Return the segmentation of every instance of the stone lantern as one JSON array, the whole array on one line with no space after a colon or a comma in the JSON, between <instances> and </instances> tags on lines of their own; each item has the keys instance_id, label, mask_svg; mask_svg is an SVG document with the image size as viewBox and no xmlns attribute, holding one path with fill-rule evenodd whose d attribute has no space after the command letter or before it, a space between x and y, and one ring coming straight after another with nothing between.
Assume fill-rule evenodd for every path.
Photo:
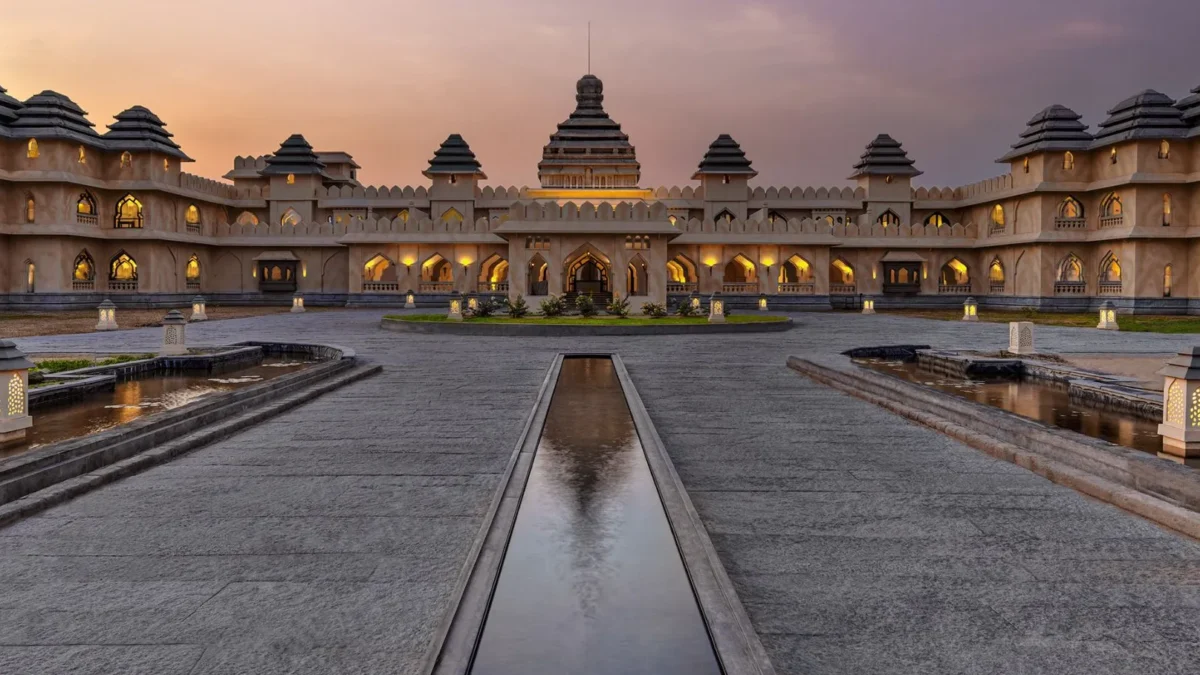
<instances>
[{"instance_id":1,"label":"stone lantern","mask_svg":"<svg viewBox=\"0 0 1200 675\"><path fill-rule=\"evenodd\" d=\"M765 312L768 308L768 296L765 294L760 294L758 301L758 309Z\"/></svg>"},{"instance_id":2,"label":"stone lantern","mask_svg":"<svg viewBox=\"0 0 1200 675\"><path fill-rule=\"evenodd\" d=\"M411 309L415 308L415 295L413 290L409 289L406 293L405 299L405 303L404 307L407 309Z\"/></svg>"},{"instance_id":3,"label":"stone lantern","mask_svg":"<svg viewBox=\"0 0 1200 675\"><path fill-rule=\"evenodd\" d=\"M978 321L978 302L972 297L968 297L964 303L962 320L971 322Z\"/></svg>"},{"instance_id":4,"label":"stone lantern","mask_svg":"<svg viewBox=\"0 0 1200 675\"><path fill-rule=\"evenodd\" d=\"M1168 361L1164 368L1158 371L1164 378L1163 421L1157 428L1163 440L1163 452L1181 457L1200 457L1200 347L1192 347L1180 353Z\"/></svg>"},{"instance_id":5,"label":"stone lantern","mask_svg":"<svg viewBox=\"0 0 1200 675\"><path fill-rule=\"evenodd\" d=\"M699 295L697 291L693 291L690 295L690 304L693 310L699 310L701 307L701 300Z\"/></svg>"},{"instance_id":6,"label":"stone lantern","mask_svg":"<svg viewBox=\"0 0 1200 675\"><path fill-rule=\"evenodd\" d=\"M462 296L458 291L454 291L451 295L449 303L449 310L446 318L451 321L463 321L462 311L463 307Z\"/></svg>"},{"instance_id":7,"label":"stone lantern","mask_svg":"<svg viewBox=\"0 0 1200 675\"><path fill-rule=\"evenodd\" d=\"M475 313L479 307L479 302L477 294L473 292L466 294L466 309L472 313Z\"/></svg>"},{"instance_id":8,"label":"stone lantern","mask_svg":"<svg viewBox=\"0 0 1200 675\"><path fill-rule=\"evenodd\" d=\"M28 371L33 365L17 347L14 343L8 340L0 340L0 382L5 394L4 405L0 412L0 446L21 442L26 437L27 429L32 426L32 418L29 414L28 401Z\"/></svg>"},{"instance_id":9,"label":"stone lantern","mask_svg":"<svg viewBox=\"0 0 1200 675\"><path fill-rule=\"evenodd\" d=\"M875 314L875 300L870 297L864 297L863 301L862 310L862 314L867 315L871 315Z\"/></svg>"},{"instance_id":10,"label":"stone lantern","mask_svg":"<svg viewBox=\"0 0 1200 675\"><path fill-rule=\"evenodd\" d=\"M292 306L290 311L293 313L301 313L305 312L304 299L300 292L296 292L293 296Z\"/></svg>"},{"instance_id":11,"label":"stone lantern","mask_svg":"<svg viewBox=\"0 0 1200 675\"><path fill-rule=\"evenodd\" d=\"M1119 331L1115 308L1110 301L1105 301L1100 305L1099 314L1099 322L1097 326L1098 329L1107 330Z\"/></svg>"},{"instance_id":12,"label":"stone lantern","mask_svg":"<svg viewBox=\"0 0 1200 675\"><path fill-rule=\"evenodd\" d=\"M192 300L192 313L190 317L190 322L207 321L206 310L206 301L204 297L197 295Z\"/></svg>"},{"instance_id":13,"label":"stone lantern","mask_svg":"<svg viewBox=\"0 0 1200 675\"><path fill-rule=\"evenodd\" d=\"M185 330L188 322L179 310L171 309L163 320L163 341L160 353L164 355L181 355L187 353Z\"/></svg>"},{"instance_id":14,"label":"stone lantern","mask_svg":"<svg viewBox=\"0 0 1200 675\"><path fill-rule=\"evenodd\" d=\"M1009 344L1008 351L1013 354L1018 355L1027 355L1035 353L1033 327L1033 322L1009 322Z\"/></svg>"},{"instance_id":15,"label":"stone lantern","mask_svg":"<svg viewBox=\"0 0 1200 675\"><path fill-rule=\"evenodd\" d=\"M719 292L714 292L710 297L710 311L708 321L710 323L721 323L725 322L725 303Z\"/></svg>"},{"instance_id":16,"label":"stone lantern","mask_svg":"<svg viewBox=\"0 0 1200 675\"><path fill-rule=\"evenodd\" d=\"M116 305L110 300L106 298L98 307L99 315L99 320L95 328L98 331L106 331L117 330L118 326L115 320Z\"/></svg>"}]
</instances>

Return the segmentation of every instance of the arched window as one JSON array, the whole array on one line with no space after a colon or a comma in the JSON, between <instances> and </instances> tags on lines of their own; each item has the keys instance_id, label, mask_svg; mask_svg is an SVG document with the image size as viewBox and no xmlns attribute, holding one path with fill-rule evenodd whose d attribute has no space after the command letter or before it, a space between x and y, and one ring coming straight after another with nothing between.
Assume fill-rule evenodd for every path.
<instances>
[{"instance_id":1,"label":"arched window","mask_svg":"<svg viewBox=\"0 0 1200 675\"><path fill-rule=\"evenodd\" d=\"M199 282L201 275L201 269L200 262L196 254L192 254L187 261L185 272L185 277L188 282Z\"/></svg>"},{"instance_id":2,"label":"arched window","mask_svg":"<svg viewBox=\"0 0 1200 675\"><path fill-rule=\"evenodd\" d=\"M403 222L406 223L409 221L410 214L408 209L401 209L397 217Z\"/></svg>"},{"instance_id":3,"label":"arched window","mask_svg":"<svg viewBox=\"0 0 1200 675\"><path fill-rule=\"evenodd\" d=\"M95 268L93 260L88 252L85 250L74 259L72 277L73 281L93 281L95 278Z\"/></svg>"},{"instance_id":4,"label":"arched window","mask_svg":"<svg viewBox=\"0 0 1200 675\"><path fill-rule=\"evenodd\" d=\"M886 228L890 226L898 226L900 223L900 219L898 215L891 210L886 210L878 217L876 222Z\"/></svg>"},{"instance_id":5,"label":"arched window","mask_svg":"<svg viewBox=\"0 0 1200 675\"><path fill-rule=\"evenodd\" d=\"M421 276L422 280L430 282L449 282L453 281L453 273L452 264L439 254L435 253L423 262L421 268Z\"/></svg>"},{"instance_id":6,"label":"arched window","mask_svg":"<svg viewBox=\"0 0 1200 675\"><path fill-rule=\"evenodd\" d=\"M1164 193L1162 197L1163 219L1163 226L1170 225L1171 221L1172 203L1170 194Z\"/></svg>"},{"instance_id":7,"label":"arched window","mask_svg":"<svg viewBox=\"0 0 1200 675\"><path fill-rule=\"evenodd\" d=\"M374 282L383 281L396 281L396 275L395 268L391 260L380 254L376 254L364 264L363 273L363 277L364 281Z\"/></svg>"},{"instance_id":8,"label":"arched window","mask_svg":"<svg viewBox=\"0 0 1200 675\"><path fill-rule=\"evenodd\" d=\"M1075 158L1072 152L1066 151L1063 157L1063 169L1066 171L1073 171L1075 164Z\"/></svg>"},{"instance_id":9,"label":"arched window","mask_svg":"<svg viewBox=\"0 0 1200 675\"><path fill-rule=\"evenodd\" d=\"M1082 205L1074 198L1068 195L1059 206L1059 215L1063 218L1084 218L1084 213Z\"/></svg>"},{"instance_id":10,"label":"arched window","mask_svg":"<svg viewBox=\"0 0 1200 675\"><path fill-rule=\"evenodd\" d=\"M289 208L281 215L281 225L294 227L300 224L302 220L300 215L294 208Z\"/></svg>"},{"instance_id":11,"label":"arched window","mask_svg":"<svg viewBox=\"0 0 1200 675\"><path fill-rule=\"evenodd\" d=\"M465 217L455 208L451 207L444 212L441 217L442 221L448 223L462 223Z\"/></svg>"},{"instance_id":12,"label":"arched window","mask_svg":"<svg viewBox=\"0 0 1200 675\"><path fill-rule=\"evenodd\" d=\"M1163 297L1171 297L1172 287L1172 264L1168 264L1164 267L1163 280Z\"/></svg>"},{"instance_id":13,"label":"arched window","mask_svg":"<svg viewBox=\"0 0 1200 675\"><path fill-rule=\"evenodd\" d=\"M26 267L27 275L26 279L27 283L27 293L36 293L36 271L35 264L30 260L26 260Z\"/></svg>"},{"instance_id":14,"label":"arched window","mask_svg":"<svg viewBox=\"0 0 1200 675\"><path fill-rule=\"evenodd\" d=\"M200 210L198 208L195 204L190 204L185 211L185 222L189 225L196 225L200 224L201 220Z\"/></svg>"},{"instance_id":15,"label":"arched window","mask_svg":"<svg viewBox=\"0 0 1200 675\"><path fill-rule=\"evenodd\" d=\"M683 284L696 282L698 278L695 263L685 255L679 254L666 263L670 282Z\"/></svg>"},{"instance_id":16,"label":"arched window","mask_svg":"<svg viewBox=\"0 0 1200 675\"><path fill-rule=\"evenodd\" d=\"M841 258L835 258L830 265L830 282L836 284L851 285L855 283L855 275L853 267Z\"/></svg>"},{"instance_id":17,"label":"arched window","mask_svg":"<svg viewBox=\"0 0 1200 675\"><path fill-rule=\"evenodd\" d=\"M1118 152L1115 146L1110 149L1110 163L1114 165L1118 163Z\"/></svg>"},{"instance_id":18,"label":"arched window","mask_svg":"<svg viewBox=\"0 0 1200 675\"><path fill-rule=\"evenodd\" d=\"M668 220L672 226L677 226L678 220L677 216L673 215L668 216Z\"/></svg>"},{"instance_id":19,"label":"arched window","mask_svg":"<svg viewBox=\"0 0 1200 675\"><path fill-rule=\"evenodd\" d=\"M295 184L295 175L291 173L289 173L286 177L286 184L291 185Z\"/></svg>"},{"instance_id":20,"label":"arched window","mask_svg":"<svg viewBox=\"0 0 1200 675\"><path fill-rule=\"evenodd\" d=\"M648 273L647 264L640 254L635 254L628 264L626 271L626 294L632 296L643 296L648 294Z\"/></svg>"},{"instance_id":21,"label":"arched window","mask_svg":"<svg viewBox=\"0 0 1200 675\"><path fill-rule=\"evenodd\" d=\"M256 226L259 224L259 220L256 215L248 211L243 211L237 218L235 222L240 225L245 225Z\"/></svg>"},{"instance_id":22,"label":"arched window","mask_svg":"<svg viewBox=\"0 0 1200 675\"><path fill-rule=\"evenodd\" d=\"M813 281L811 264L805 259L798 255L793 255L783 262L780 266L778 280L779 283L809 283Z\"/></svg>"},{"instance_id":23,"label":"arched window","mask_svg":"<svg viewBox=\"0 0 1200 675\"><path fill-rule=\"evenodd\" d=\"M86 165L87 161L85 148L81 144L78 148L78 157L77 162L82 165Z\"/></svg>"},{"instance_id":24,"label":"arched window","mask_svg":"<svg viewBox=\"0 0 1200 675\"><path fill-rule=\"evenodd\" d=\"M733 214L730 211L722 209L714 218L714 222L727 225L731 223L735 219Z\"/></svg>"},{"instance_id":25,"label":"arched window","mask_svg":"<svg viewBox=\"0 0 1200 675\"><path fill-rule=\"evenodd\" d=\"M925 225L932 225L939 228L943 226L950 225L950 221L940 212L935 212L926 218Z\"/></svg>"},{"instance_id":26,"label":"arched window","mask_svg":"<svg viewBox=\"0 0 1200 675\"><path fill-rule=\"evenodd\" d=\"M1005 211L1003 205L999 204L995 204L991 210L991 219L993 224L997 227L1005 227Z\"/></svg>"},{"instance_id":27,"label":"arched window","mask_svg":"<svg viewBox=\"0 0 1200 675\"><path fill-rule=\"evenodd\" d=\"M165 158L163 160L163 169L165 172L170 170L170 164L169 159Z\"/></svg>"},{"instance_id":28,"label":"arched window","mask_svg":"<svg viewBox=\"0 0 1200 675\"><path fill-rule=\"evenodd\" d=\"M34 223L36 215L36 203L34 197L30 194L26 194L24 215L26 223Z\"/></svg>"},{"instance_id":29,"label":"arched window","mask_svg":"<svg viewBox=\"0 0 1200 675\"><path fill-rule=\"evenodd\" d=\"M989 281L993 284L1003 284L1005 281L1005 272L1002 264L998 258L993 260L989 268Z\"/></svg>"},{"instance_id":30,"label":"arched window","mask_svg":"<svg viewBox=\"0 0 1200 675\"><path fill-rule=\"evenodd\" d=\"M1170 155L1170 143L1166 140L1161 140L1158 156L1161 159L1169 159Z\"/></svg>"},{"instance_id":31,"label":"arched window","mask_svg":"<svg viewBox=\"0 0 1200 675\"><path fill-rule=\"evenodd\" d=\"M81 194L76 204L76 210L78 215L91 216L96 214L96 209L95 202L91 195L85 192Z\"/></svg>"},{"instance_id":32,"label":"arched window","mask_svg":"<svg viewBox=\"0 0 1200 675\"><path fill-rule=\"evenodd\" d=\"M1028 174L1030 170L1030 164L1029 159L1027 156L1023 161L1023 172Z\"/></svg>"},{"instance_id":33,"label":"arched window","mask_svg":"<svg viewBox=\"0 0 1200 675\"><path fill-rule=\"evenodd\" d=\"M40 151L38 143L36 139L29 139L27 146L27 159L37 159L40 155Z\"/></svg>"},{"instance_id":34,"label":"arched window","mask_svg":"<svg viewBox=\"0 0 1200 675\"><path fill-rule=\"evenodd\" d=\"M115 225L118 228L143 228L143 206L137 199L130 194L127 194L117 203Z\"/></svg>"},{"instance_id":35,"label":"arched window","mask_svg":"<svg viewBox=\"0 0 1200 675\"><path fill-rule=\"evenodd\" d=\"M1119 283L1121 280L1121 267L1118 259L1117 259L1110 250L1105 256L1101 264L1100 279L1101 283Z\"/></svg>"},{"instance_id":36,"label":"arched window","mask_svg":"<svg viewBox=\"0 0 1200 675\"><path fill-rule=\"evenodd\" d=\"M942 267L939 282L940 286L946 286L965 285L970 283L969 270L967 266L962 261L957 258L953 258Z\"/></svg>"},{"instance_id":37,"label":"arched window","mask_svg":"<svg viewBox=\"0 0 1200 675\"><path fill-rule=\"evenodd\" d=\"M1102 202L1102 215L1105 217L1120 216L1123 212L1123 207L1119 195L1115 193L1109 193Z\"/></svg>"},{"instance_id":38,"label":"arched window","mask_svg":"<svg viewBox=\"0 0 1200 675\"><path fill-rule=\"evenodd\" d=\"M824 218L825 223L829 226L832 227L836 222L840 222L840 218L836 219L833 215L826 215Z\"/></svg>"},{"instance_id":39,"label":"arched window","mask_svg":"<svg viewBox=\"0 0 1200 675\"><path fill-rule=\"evenodd\" d=\"M109 281L133 281L137 280L137 262L123 250L110 261L110 268Z\"/></svg>"},{"instance_id":40,"label":"arched window","mask_svg":"<svg viewBox=\"0 0 1200 675\"><path fill-rule=\"evenodd\" d=\"M130 152L126 151L121 153L120 160L120 168L127 168L131 166L132 162L132 156Z\"/></svg>"},{"instance_id":41,"label":"arched window","mask_svg":"<svg viewBox=\"0 0 1200 675\"><path fill-rule=\"evenodd\" d=\"M1058 282L1077 283L1084 282L1082 261L1075 254L1069 254L1059 265L1058 278Z\"/></svg>"},{"instance_id":42,"label":"arched window","mask_svg":"<svg viewBox=\"0 0 1200 675\"><path fill-rule=\"evenodd\" d=\"M737 254L725 267L723 280L727 283L752 283L757 281L756 270L754 263L741 254Z\"/></svg>"}]
</instances>

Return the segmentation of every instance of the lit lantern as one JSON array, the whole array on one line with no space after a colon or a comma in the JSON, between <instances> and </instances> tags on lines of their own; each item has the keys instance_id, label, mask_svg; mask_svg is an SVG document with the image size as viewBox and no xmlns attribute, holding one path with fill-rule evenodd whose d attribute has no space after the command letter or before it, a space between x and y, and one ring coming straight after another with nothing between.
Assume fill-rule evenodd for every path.
<instances>
[{"instance_id":1,"label":"lit lantern","mask_svg":"<svg viewBox=\"0 0 1200 675\"><path fill-rule=\"evenodd\" d=\"M699 295L697 291L693 291L690 296L690 303L693 310L699 310L701 307L701 300Z\"/></svg>"},{"instance_id":2,"label":"lit lantern","mask_svg":"<svg viewBox=\"0 0 1200 675\"><path fill-rule=\"evenodd\" d=\"M415 308L415 296L414 291L410 289L406 293L406 299L404 307L407 309L411 309Z\"/></svg>"},{"instance_id":3,"label":"lit lantern","mask_svg":"<svg viewBox=\"0 0 1200 675\"><path fill-rule=\"evenodd\" d=\"M972 297L968 297L964 303L964 310L962 320L974 322L978 320L978 302Z\"/></svg>"},{"instance_id":4,"label":"lit lantern","mask_svg":"<svg viewBox=\"0 0 1200 675\"><path fill-rule=\"evenodd\" d=\"M478 297L474 292L466 294L466 304L468 312L474 313L479 309L479 302Z\"/></svg>"},{"instance_id":5,"label":"lit lantern","mask_svg":"<svg viewBox=\"0 0 1200 675\"><path fill-rule=\"evenodd\" d=\"M1158 373L1164 376L1163 419L1157 430L1163 439L1163 453L1182 457L1200 457L1200 347L1192 347L1170 359Z\"/></svg>"},{"instance_id":6,"label":"lit lantern","mask_svg":"<svg viewBox=\"0 0 1200 675\"><path fill-rule=\"evenodd\" d=\"M875 314L875 299L868 297L864 297L862 304L862 314L867 315L871 315Z\"/></svg>"},{"instance_id":7,"label":"lit lantern","mask_svg":"<svg viewBox=\"0 0 1200 675\"><path fill-rule=\"evenodd\" d=\"M1033 326L1033 322L1009 322L1009 344L1008 351L1015 355L1029 355L1035 353Z\"/></svg>"},{"instance_id":8,"label":"lit lantern","mask_svg":"<svg viewBox=\"0 0 1200 675\"><path fill-rule=\"evenodd\" d=\"M1097 329L1118 331L1119 327L1117 321L1115 307L1109 301L1104 301L1101 305L1099 311L1099 321Z\"/></svg>"},{"instance_id":9,"label":"lit lantern","mask_svg":"<svg viewBox=\"0 0 1200 675\"><path fill-rule=\"evenodd\" d=\"M463 321L462 310L462 299L461 295L458 291L454 291L449 302L449 310L446 318L451 321Z\"/></svg>"},{"instance_id":10,"label":"lit lantern","mask_svg":"<svg viewBox=\"0 0 1200 675\"><path fill-rule=\"evenodd\" d=\"M33 365L17 347L14 343L8 340L0 340L0 377L5 395L5 405L0 411L0 446L21 442L25 438L28 428L32 426L32 418L29 414L28 401L28 371Z\"/></svg>"},{"instance_id":11,"label":"lit lantern","mask_svg":"<svg viewBox=\"0 0 1200 675\"><path fill-rule=\"evenodd\" d=\"M185 329L188 322L179 310L171 309L163 320L163 340L160 353L164 355L181 355L187 353Z\"/></svg>"},{"instance_id":12,"label":"lit lantern","mask_svg":"<svg viewBox=\"0 0 1200 675\"><path fill-rule=\"evenodd\" d=\"M301 313L305 312L304 299L301 293L296 292L293 297L292 307L290 311L293 313Z\"/></svg>"},{"instance_id":13,"label":"lit lantern","mask_svg":"<svg viewBox=\"0 0 1200 675\"><path fill-rule=\"evenodd\" d=\"M206 301L204 297L197 295L192 300L192 312L190 320L194 322L207 320L206 311Z\"/></svg>"},{"instance_id":14,"label":"lit lantern","mask_svg":"<svg viewBox=\"0 0 1200 675\"><path fill-rule=\"evenodd\" d=\"M760 294L758 301L758 309L764 311L768 310L768 298L766 294Z\"/></svg>"},{"instance_id":15,"label":"lit lantern","mask_svg":"<svg viewBox=\"0 0 1200 675\"><path fill-rule=\"evenodd\" d=\"M721 323L725 322L724 300L721 297L719 292L714 292L710 297L710 311L708 321L710 323Z\"/></svg>"},{"instance_id":16,"label":"lit lantern","mask_svg":"<svg viewBox=\"0 0 1200 675\"><path fill-rule=\"evenodd\" d=\"M106 331L117 330L118 327L115 318L116 305L110 299L106 299L98 306L99 314L99 320L95 328L98 331Z\"/></svg>"}]
</instances>

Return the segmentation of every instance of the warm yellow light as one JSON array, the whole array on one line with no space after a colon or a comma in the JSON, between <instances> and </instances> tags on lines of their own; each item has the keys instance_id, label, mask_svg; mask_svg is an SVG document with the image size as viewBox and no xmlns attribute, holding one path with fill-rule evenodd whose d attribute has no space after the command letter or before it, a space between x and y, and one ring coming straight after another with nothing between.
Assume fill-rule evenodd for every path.
<instances>
[{"instance_id":1,"label":"warm yellow light","mask_svg":"<svg viewBox=\"0 0 1200 675\"><path fill-rule=\"evenodd\" d=\"M709 258L705 258L704 263L705 265L710 267L715 266L718 262L716 258L712 257L707 257Z\"/></svg>"},{"instance_id":2,"label":"warm yellow light","mask_svg":"<svg viewBox=\"0 0 1200 675\"><path fill-rule=\"evenodd\" d=\"M407 257L403 258L403 264L407 266L411 266L415 261L415 259L411 257Z\"/></svg>"},{"instance_id":3,"label":"warm yellow light","mask_svg":"<svg viewBox=\"0 0 1200 675\"><path fill-rule=\"evenodd\" d=\"M775 262L772 258L764 258L763 257L762 262L765 266L772 266L776 263Z\"/></svg>"},{"instance_id":4,"label":"warm yellow light","mask_svg":"<svg viewBox=\"0 0 1200 675\"><path fill-rule=\"evenodd\" d=\"M290 185L295 184L295 178L294 174L293 174L288 173L286 178L286 182Z\"/></svg>"},{"instance_id":5,"label":"warm yellow light","mask_svg":"<svg viewBox=\"0 0 1200 675\"><path fill-rule=\"evenodd\" d=\"M462 257L464 258L460 258L460 263L465 266L469 266L473 261L471 258L467 257Z\"/></svg>"}]
</instances>

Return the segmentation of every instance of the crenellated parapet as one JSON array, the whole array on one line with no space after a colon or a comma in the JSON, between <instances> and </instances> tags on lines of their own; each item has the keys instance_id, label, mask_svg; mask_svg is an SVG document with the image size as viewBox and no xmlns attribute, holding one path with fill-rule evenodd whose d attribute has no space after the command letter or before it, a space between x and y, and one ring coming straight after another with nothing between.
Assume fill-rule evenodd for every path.
<instances>
[{"instance_id":1,"label":"crenellated parapet","mask_svg":"<svg viewBox=\"0 0 1200 675\"><path fill-rule=\"evenodd\" d=\"M262 155L258 156L236 156L234 159L234 171L252 171L256 173L265 169L267 165L267 155Z\"/></svg>"},{"instance_id":2,"label":"crenellated parapet","mask_svg":"<svg viewBox=\"0 0 1200 675\"><path fill-rule=\"evenodd\" d=\"M848 186L843 188L833 187L829 188L799 187L754 187L748 198L756 200L799 200L822 201L830 200L853 201L860 201L867 198L867 191L862 187L853 188Z\"/></svg>"},{"instance_id":3,"label":"crenellated parapet","mask_svg":"<svg viewBox=\"0 0 1200 675\"><path fill-rule=\"evenodd\" d=\"M934 187L928 188L924 187L912 188L912 199L915 201L958 201L960 192L958 188L944 187Z\"/></svg>"},{"instance_id":4,"label":"crenellated parapet","mask_svg":"<svg viewBox=\"0 0 1200 675\"><path fill-rule=\"evenodd\" d=\"M972 238L978 236L977 226L973 224L957 224L938 226L921 224L890 226L868 222L863 218L857 223L852 222L832 224L823 219L777 219L773 221L752 219L745 220L735 219L727 221L702 221L695 218L685 222L681 221L676 225L682 233L693 234L770 235L775 234L812 234L831 235L838 239L895 237L900 238Z\"/></svg>"},{"instance_id":5,"label":"crenellated parapet","mask_svg":"<svg viewBox=\"0 0 1200 675\"><path fill-rule=\"evenodd\" d=\"M257 195L251 195L247 189L239 189L232 185L193 174L182 172L179 175L179 186L182 188L226 199L237 199L261 197L261 192Z\"/></svg>"},{"instance_id":6,"label":"crenellated parapet","mask_svg":"<svg viewBox=\"0 0 1200 675\"><path fill-rule=\"evenodd\" d=\"M509 219L520 221L572 221L668 221L668 207L658 202L648 204L644 202L633 203L622 201L615 205L605 202L596 205L588 202L578 205L573 202L567 202L561 205L554 202L545 203L533 202L516 202L509 208Z\"/></svg>"},{"instance_id":7,"label":"crenellated parapet","mask_svg":"<svg viewBox=\"0 0 1200 675\"><path fill-rule=\"evenodd\" d=\"M473 222L432 220L427 218L391 219L355 218L343 223L323 221L302 222L295 225L269 224L219 224L213 229L216 237L229 237L274 239L336 237L357 234L375 234L390 235L423 234L448 235L461 234L486 234L491 232L491 224L483 218Z\"/></svg>"},{"instance_id":8,"label":"crenellated parapet","mask_svg":"<svg viewBox=\"0 0 1200 675\"><path fill-rule=\"evenodd\" d=\"M661 186L653 190L654 199L665 200L702 200L704 197L704 191L703 187L679 186Z\"/></svg>"},{"instance_id":9,"label":"crenellated parapet","mask_svg":"<svg viewBox=\"0 0 1200 675\"><path fill-rule=\"evenodd\" d=\"M1013 189L1013 178L1010 173L983 180L954 189L957 200L969 200L985 196L992 193L997 193Z\"/></svg>"},{"instance_id":10,"label":"crenellated parapet","mask_svg":"<svg viewBox=\"0 0 1200 675\"><path fill-rule=\"evenodd\" d=\"M484 201L503 200L509 200L516 201L523 198L522 196L528 188L524 187L518 188L514 186L481 186L476 186L475 191L475 195L476 199Z\"/></svg>"},{"instance_id":11,"label":"crenellated parapet","mask_svg":"<svg viewBox=\"0 0 1200 675\"><path fill-rule=\"evenodd\" d=\"M430 191L424 186L413 187L409 186L371 186L367 187L350 185L343 186L332 186L318 191L318 199L358 199L371 201L376 200L428 200Z\"/></svg>"}]
</instances>

